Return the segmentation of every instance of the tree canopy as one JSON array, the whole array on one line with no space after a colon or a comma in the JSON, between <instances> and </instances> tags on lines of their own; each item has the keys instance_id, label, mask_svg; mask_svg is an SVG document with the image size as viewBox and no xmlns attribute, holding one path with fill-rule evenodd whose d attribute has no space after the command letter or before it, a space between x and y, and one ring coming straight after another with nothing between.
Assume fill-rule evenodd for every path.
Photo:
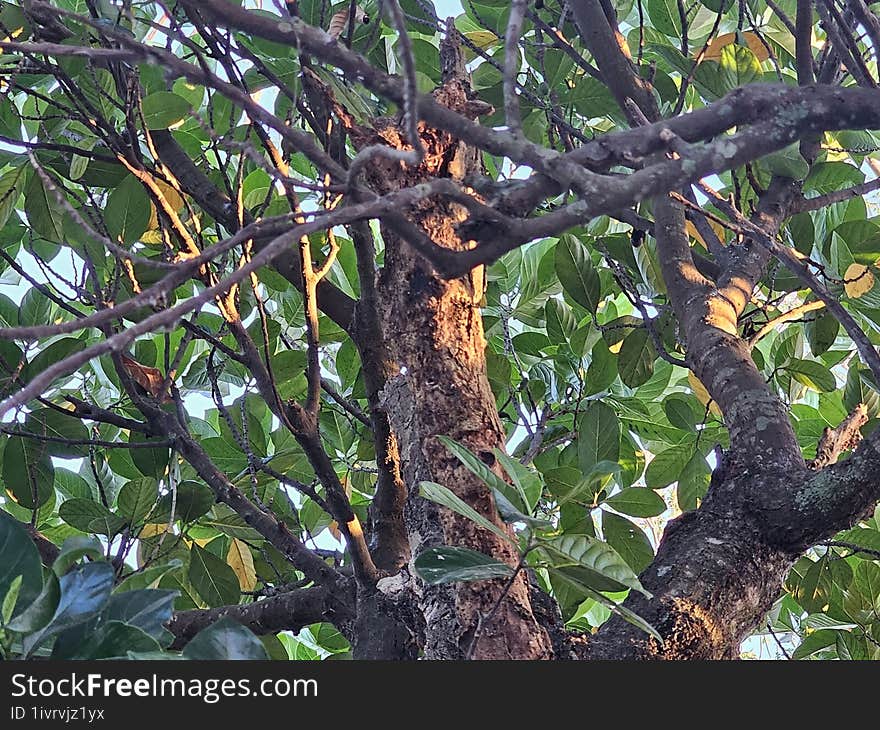
<instances>
[{"instance_id":1,"label":"tree canopy","mask_svg":"<svg viewBox=\"0 0 880 730\"><path fill-rule=\"evenodd\" d=\"M880 433L880 285L878 49L880 20L865 0L464 0L454 16L428 0L342 2L25 0L0 3L0 599L4 656L247 658L729 658L745 656L880 659Z\"/></svg>"}]
</instances>

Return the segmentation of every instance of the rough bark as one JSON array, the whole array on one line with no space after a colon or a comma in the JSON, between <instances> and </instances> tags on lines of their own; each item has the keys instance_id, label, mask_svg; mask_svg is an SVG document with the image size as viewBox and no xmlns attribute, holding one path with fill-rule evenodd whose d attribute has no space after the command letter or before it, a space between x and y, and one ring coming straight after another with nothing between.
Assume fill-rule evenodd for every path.
<instances>
[{"instance_id":1,"label":"rough bark","mask_svg":"<svg viewBox=\"0 0 880 730\"><path fill-rule=\"evenodd\" d=\"M644 587L654 595L650 600L638 594L628 599L627 605L654 626L665 639L662 645L640 629L614 616L587 644L580 656L590 659L728 659L738 657L740 645L778 597L781 584L797 555L766 545L759 526L754 520L745 520L739 509L725 509L726 514L714 512L705 505L698 511L685 514L668 525L654 561L640 577Z\"/></svg>"},{"instance_id":2,"label":"rough bark","mask_svg":"<svg viewBox=\"0 0 880 730\"><path fill-rule=\"evenodd\" d=\"M384 227L385 264L379 284L381 326L396 371L383 390L383 405L397 437L404 477L409 489L406 510L406 521L413 557L426 547L443 544L466 547L485 553L516 567L520 558L513 546L469 520L418 497L418 484L425 479L443 484L483 515L502 527L490 490L452 455L435 436L445 434L466 446L502 475L492 451L505 448L505 437L486 374L484 336L479 305L484 291L482 266L464 277L445 281L394 231ZM503 580L435 587L420 585L418 599L426 627L424 654L427 658L533 659L551 657L549 637L533 616L526 579L523 573L504 594ZM368 169L367 178L375 192L383 194L439 177L461 178L479 170L479 154L447 133L421 124L419 130L427 154L419 166L409 166L378 156ZM465 219L465 211L457 204L430 197L408 215L438 244L458 251L469 247L456 232L456 224ZM411 149L397 120L375 119L372 129L352 128L352 137L359 149L378 143L397 149ZM436 102L463 114L472 108L467 80L451 77L433 94Z\"/></svg>"}]
</instances>

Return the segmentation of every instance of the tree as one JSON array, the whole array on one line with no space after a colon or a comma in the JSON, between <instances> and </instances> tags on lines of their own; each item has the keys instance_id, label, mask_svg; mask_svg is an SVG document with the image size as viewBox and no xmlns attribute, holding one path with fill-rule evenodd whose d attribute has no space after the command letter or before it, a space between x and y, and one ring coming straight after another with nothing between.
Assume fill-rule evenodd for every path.
<instances>
[{"instance_id":1,"label":"tree","mask_svg":"<svg viewBox=\"0 0 880 730\"><path fill-rule=\"evenodd\" d=\"M0 577L4 654L66 657L153 656L182 649L185 656L312 656L351 651L355 658L734 658L757 631L797 657L877 658L880 645L879 453L880 306L875 285L880 235L871 194L880 187L877 73L880 20L863 0L763 0L509 2L464 0L460 15L443 19L429 0L370 3L189 1L27 0L1 3L0 266L0 367L3 501Z\"/></svg>"}]
</instances>

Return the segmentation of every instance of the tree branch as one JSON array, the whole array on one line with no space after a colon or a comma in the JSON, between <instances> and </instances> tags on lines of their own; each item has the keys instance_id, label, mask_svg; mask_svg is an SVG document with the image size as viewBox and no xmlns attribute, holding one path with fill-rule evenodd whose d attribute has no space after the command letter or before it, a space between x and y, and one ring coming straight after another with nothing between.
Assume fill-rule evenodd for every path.
<instances>
[{"instance_id":1,"label":"tree branch","mask_svg":"<svg viewBox=\"0 0 880 730\"><path fill-rule=\"evenodd\" d=\"M817 471L835 463L843 452L856 448L862 440L861 429L868 420L868 414L867 407L863 404L859 404L853 410L836 428L826 427L818 444L816 457L807 463L811 470Z\"/></svg>"},{"instance_id":2,"label":"tree branch","mask_svg":"<svg viewBox=\"0 0 880 730\"><path fill-rule=\"evenodd\" d=\"M176 612L165 626L175 637L170 648L178 650L183 648L197 633L223 618L231 618L258 635L273 634L282 631L296 632L313 623L328 622L348 634L346 624L354 618L354 596L350 594L344 597L332 595L325 587L312 587L295 590L266 598L246 605L225 606L209 609L198 609Z\"/></svg>"}]
</instances>

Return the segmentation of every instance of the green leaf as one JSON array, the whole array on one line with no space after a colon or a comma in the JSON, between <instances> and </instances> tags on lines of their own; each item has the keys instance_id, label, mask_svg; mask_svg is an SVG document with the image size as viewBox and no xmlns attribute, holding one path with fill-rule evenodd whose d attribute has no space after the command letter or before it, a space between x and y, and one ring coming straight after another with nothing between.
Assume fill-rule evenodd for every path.
<instances>
[{"instance_id":1,"label":"green leaf","mask_svg":"<svg viewBox=\"0 0 880 730\"><path fill-rule=\"evenodd\" d=\"M58 555L52 565L53 570L56 575L61 576L68 572L70 567L83 557L87 557L93 560L100 559L104 553L103 547L98 539L93 537L76 535L65 539Z\"/></svg>"},{"instance_id":2,"label":"green leaf","mask_svg":"<svg viewBox=\"0 0 880 730\"><path fill-rule=\"evenodd\" d=\"M710 10L714 13L726 13L732 6L735 0L700 0L701 4Z\"/></svg>"},{"instance_id":3,"label":"green leaf","mask_svg":"<svg viewBox=\"0 0 880 730\"><path fill-rule=\"evenodd\" d=\"M591 350L591 357L585 380L586 387L584 395L589 396L605 390L611 386L617 378L618 372L616 356L610 351L604 339L599 339Z\"/></svg>"},{"instance_id":4,"label":"green leaf","mask_svg":"<svg viewBox=\"0 0 880 730\"><path fill-rule=\"evenodd\" d=\"M188 572L188 577L193 587L211 608L212 607L239 603L240 595L240 584L233 570L227 563L194 543L191 550L190 566Z\"/></svg>"},{"instance_id":5,"label":"green leaf","mask_svg":"<svg viewBox=\"0 0 880 730\"><path fill-rule=\"evenodd\" d=\"M650 489L637 487L630 487L624 489L604 500L603 504L610 506L617 511L630 516L644 518L657 516L666 511L666 504L662 498Z\"/></svg>"},{"instance_id":6,"label":"green leaf","mask_svg":"<svg viewBox=\"0 0 880 730\"><path fill-rule=\"evenodd\" d=\"M525 511L525 495L518 494L516 488L510 485L489 468L482 460L463 445L446 436L440 435L436 437L472 472L491 488L505 494L519 511ZM495 454L488 451L487 458L495 459Z\"/></svg>"},{"instance_id":7,"label":"green leaf","mask_svg":"<svg viewBox=\"0 0 880 730\"><path fill-rule=\"evenodd\" d=\"M157 480L151 477L145 477L140 479L132 480L123 485L117 497L117 508L122 516L128 518L131 524L139 523L143 518L147 516L158 500L159 488Z\"/></svg>"},{"instance_id":8,"label":"green leaf","mask_svg":"<svg viewBox=\"0 0 880 730\"><path fill-rule=\"evenodd\" d=\"M650 597L631 568L612 546L607 543L586 535L565 535L549 540L543 540L539 543L541 552L545 557L551 567L595 590L614 592L632 588Z\"/></svg>"},{"instance_id":9,"label":"green leaf","mask_svg":"<svg viewBox=\"0 0 880 730\"><path fill-rule=\"evenodd\" d=\"M465 503L461 499L445 486L429 481L421 481L420 486L420 496L443 506L467 518L505 540L511 542L515 542L505 531Z\"/></svg>"},{"instance_id":10,"label":"green leaf","mask_svg":"<svg viewBox=\"0 0 880 730\"><path fill-rule=\"evenodd\" d=\"M645 483L651 489L661 489L678 480L684 469L695 453L695 444L692 440L676 445L657 454L648 465L645 474Z\"/></svg>"},{"instance_id":11,"label":"green leaf","mask_svg":"<svg viewBox=\"0 0 880 730\"><path fill-rule=\"evenodd\" d=\"M448 547L436 547L423 550L414 562L415 570L426 583L433 585L457 582L476 581L510 577L513 573L513 568L486 555L466 548Z\"/></svg>"},{"instance_id":12,"label":"green leaf","mask_svg":"<svg viewBox=\"0 0 880 730\"><path fill-rule=\"evenodd\" d=\"M681 33L681 22L679 12L675 0L648 0L647 5L647 12L653 26L656 30L672 38L678 38Z\"/></svg>"},{"instance_id":13,"label":"green leaf","mask_svg":"<svg viewBox=\"0 0 880 730\"><path fill-rule=\"evenodd\" d=\"M0 176L0 229L2 229L6 224L17 205L21 187L26 179L26 166L18 166Z\"/></svg>"},{"instance_id":14,"label":"green leaf","mask_svg":"<svg viewBox=\"0 0 880 730\"><path fill-rule=\"evenodd\" d=\"M534 518L519 511L507 498L504 494L494 489L493 492L497 510L503 521L509 524L520 522L540 530L549 530L553 529L553 524L547 521Z\"/></svg>"},{"instance_id":15,"label":"green leaf","mask_svg":"<svg viewBox=\"0 0 880 730\"><path fill-rule=\"evenodd\" d=\"M89 439L89 433L82 421L71 415L66 415L49 408L42 408L29 413L22 430L52 439L62 439L70 441L85 441ZM50 455L65 458L74 458L87 456L89 447L85 445L66 444L53 441L45 441L41 447Z\"/></svg>"},{"instance_id":16,"label":"green leaf","mask_svg":"<svg viewBox=\"0 0 880 730\"><path fill-rule=\"evenodd\" d=\"M622 605L618 604L611 599L583 584L571 577L551 568L551 575L556 575L568 584L580 589L585 597L589 597L607 607L609 610L653 637L663 644L662 637L653 625L634 612Z\"/></svg>"},{"instance_id":17,"label":"green leaf","mask_svg":"<svg viewBox=\"0 0 880 730\"><path fill-rule=\"evenodd\" d=\"M834 191L860 184L864 181L864 173L855 165L842 161L815 162L809 174L804 182L804 193L827 194Z\"/></svg>"},{"instance_id":18,"label":"green leaf","mask_svg":"<svg viewBox=\"0 0 880 730\"><path fill-rule=\"evenodd\" d=\"M120 184L115 187L109 197L104 214L104 218L110 237L125 244L137 242L146 231L151 217L151 203L150 198L142 183L133 176L129 175Z\"/></svg>"},{"instance_id":19,"label":"green leaf","mask_svg":"<svg viewBox=\"0 0 880 730\"><path fill-rule=\"evenodd\" d=\"M496 448L492 451L523 498L529 512L533 511L539 500L543 489L543 484L540 476L527 466L524 465L501 450Z\"/></svg>"},{"instance_id":20,"label":"green leaf","mask_svg":"<svg viewBox=\"0 0 880 730\"><path fill-rule=\"evenodd\" d=\"M619 554L636 573L640 573L652 562L654 555L654 551L649 539L641 529L629 520L608 512L602 512L602 528L605 539Z\"/></svg>"},{"instance_id":21,"label":"green leaf","mask_svg":"<svg viewBox=\"0 0 880 730\"><path fill-rule=\"evenodd\" d=\"M836 390L836 380L832 372L826 367L818 362L798 359L794 359L788 363L785 369L790 372L793 378L802 384L821 392L830 392Z\"/></svg>"},{"instance_id":22,"label":"green leaf","mask_svg":"<svg viewBox=\"0 0 880 730\"><path fill-rule=\"evenodd\" d=\"M736 44L731 44L722 48L719 61L722 71L720 77L723 90L728 91L751 83L759 78L762 74L760 63L748 46Z\"/></svg>"},{"instance_id":23,"label":"green leaf","mask_svg":"<svg viewBox=\"0 0 880 730\"><path fill-rule=\"evenodd\" d=\"M555 269L560 282L568 295L576 302L588 310L591 314L595 315L601 296L601 285L599 275L590 258L588 250L577 238L570 234L564 234L559 240L555 249Z\"/></svg>"},{"instance_id":24,"label":"green leaf","mask_svg":"<svg viewBox=\"0 0 880 730\"><path fill-rule=\"evenodd\" d=\"M544 311L545 315L547 335L552 343L558 344L566 342L577 328L577 323L570 306L560 299L551 297L547 300Z\"/></svg>"},{"instance_id":25,"label":"green leaf","mask_svg":"<svg viewBox=\"0 0 880 730\"><path fill-rule=\"evenodd\" d=\"M68 660L88 660L126 658L129 652L141 653L160 652L161 648L159 643L145 632L135 626L116 620L103 623L87 640L77 644L73 653L61 655L58 650L61 645L60 640L53 648L52 658Z\"/></svg>"},{"instance_id":26,"label":"green leaf","mask_svg":"<svg viewBox=\"0 0 880 730\"><path fill-rule=\"evenodd\" d=\"M313 624L308 630L317 645L326 650L336 653L351 650L350 642L342 635L336 627L329 623L323 622L318 624Z\"/></svg>"},{"instance_id":27,"label":"green leaf","mask_svg":"<svg viewBox=\"0 0 880 730\"><path fill-rule=\"evenodd\" d=\"M164 576L183 567L183 563L179 558L175 558L164 564L152 566L131 575L121 582L116 589L116 595L124 592L156 587Z\"/></svg>"},{"instance_id":28,"label":"green leaf","mask_svg":"<svg viewBox=\"0 0 880 730\"><path fill-rule=\"evenodd\" d=\"M663 404L664 411L670 423L677 428L689 431L695 431L697 426L703 419L705 409L701 406L695 397L680 393L673 393L667 397Z\"/></svg>"},{"instance_id":29,"label":"green leaf","mask_svg":"<svg viewBox=\"0 0 880 730\"><path fill-rule=\"evenodd\" d=\"M620 448L620 425L617 415L611 407L599 401L593 401L586 409L578 420L578 464L582 472L586 473L592 470L600 461L609 461L616 462L619 456Z\"/></svg>"},{"instance_id":30,"label":"green leaf","mask_svg":"<svg viewBox=\"0 0 880 730\"><path fill-rule=\"evenodd\" d=\"M849 412L862 402L867 406L869 417L876 418L880 413L880 396L877 385L874 381L869 369L859 365L854 359L849 365L846 382L844 388L844 404Z\"/></svg>"},{"instance_id":31,"label":"green leaf","mask_svg":"<svg viewBox=\"0 0 880 730\"><path fill-rule=\"evenodd\" d=\"M128 625L137 627L158 641L171 638L164 626L172 618L174 601L179 592L172 590L145 589L127 591L113 595L102 615L102 620L121 621Z\"/></svg>"},{"instance_id":32,"label":"green leaf","mask_svg":"<svg viewBox=\"0 0 880 730\"><path fill-rule=\"evenodd\" d=\"M46 189L39 175L34 172L25 191L24 209L27 213L28 221L36 233L46 239L53 242L60 242L64 240L63 233L63 215L54 193Z\"/></svg>"},{"instance_id":33,"label":"green leaf","mask_svg":"<svg viewBox=\"0 0 880 730\"><path fill-rule=\"evenodd\" d=\"M49 321L52 308L52 304L51 300L35 288L29 288L25 293L21 300L18 310L18 324L21 326L45 326Z\"/></svg>"},{"instance_id":34,"label":"green leaf","mask_svg":"<svg viewBox=\"0 0 880 730\"><path fill-rule=\"evenodd\" d=\"M212 490L206 485L200 482L190 480L186 480L179 483L176 488L176 501L174 513L174 519L186 523L193 522L209 512L215 503L215 496ZM171 519L172 494L163 494L158 507L150 517L151 521L163 523Z\"/></svg>"},{"instance_id":35,"label":"green leaf","mask_svg":"<svg viewBox=\"0 0 880 730\"><path fill-rule=\"evenodd\" d=\"M118 515L114 514L102 504L88 499L76 498L63 502L59 509L59 515L66 523L83 532L91 532L106 535L115 535L119 533L125 528L127 521Z\"/></svg>"},{"instance_id":36,"label":"green leaf","mask_svg":"<svg viewBox=\"0 0 880 730\"><path fill-rule=\"evenodd\" d=\"M27 509L36 509L47 503L54 494L55 468L45 442L17 437L8 438L3 454L2 475L5 487L19 505Z\"/></svg>"},{"instance_id":37,"label":"green leaf","mask_svg":"<svg viewBox=\"0 0 880 730\"><path fill-rule=\"evenodd\" d=\"M6 628L11 631L21 634L29 634L44 628L52 619L55 614L60 600L61 590L59 581L55 573L49 573L39 595L27 606L23 612L12 620Z\"/></svg>"},{"instance_id":38,"label":"green leaf","mask_svg":"<svg viewBox=\"0 0 880 730\"><path fill-rule=\"evenodd\" d=\"M142 104L142 112L147 129L166 129L179 123L190 115L191 109L190 102L173 92L159 91L144 97Z\"/></svg>"},{"instance_id":39,"label":"green leaf","mask_svg":"<svg viewBox=\"0 0 880 730\"><path fill-rule=\"evenodd\" d=\"M803 181L811 168L800 153L798 144L794 144L760 159L760 164L767 167L768 171L772 174Z\"/></svg>"},{"instance_id":40,"label":"green leaf","mask_svg":"<svg viewBox=\"0 0 880 730\"><path fill-rule=\"evenodd\" d=\"M136 448L130 450L132 460L140 472L145 476L159 479L163 477L170 459L170 450L166 447L157 447L155 448ZM151 438L132 430L129 437L129 443L146 443L163 439Z\"/></svg>"},{"instance_id":41,"label":"green leaf","mask_svg":"<svg viewBox=\"0 0 880 730\"><path fill-rule=\"evenodd\" d=\"M676 498L679 507L683 512L696 509L708 491L711 478L711 470L701 453L695 452L678 477L678 483L676 491Z\"/></svg>"},{"instance_id":42,"label":"green leaf","mask_svg":"<svg viewBox=\"0 0 880 730\"><path fill-rule=\"evenodd\" d=\"M547 478L549 488L554 495L558 495L557 503L560 507L572 501L594 505L597 499L615 477L619 479L620 471L620 463L607 461L600 461L585 474L578 470L565 467L548 473Z\"/></svg>"},{"instance_id":43,"label":"green leaf","mask_svg":"<svg viewBox=\"0 0 880 730\"><path fill-rule=\"evenodd\" d=\"M833 630L823 629L809 634L795 650L792 654L792 659L798 660L803 659L819 651L835 644L838 632Z\"/></svg>"},{"instance_id":44,"label":"green leaf","mask_svg":"<svg viewBox=\"0 0 880 730\"><path fill-rule=\"evenodd\" d=\"M589 76L584 75L577 80L575 87L563 95L561 95L564 100L574 104L576 111L587 119L612 115L618 113L619 107L607 87L601 82Z\"/></svg>"},{"instance_id":45,"label":"green leaf","mask_svg":"<svg viewBox=\"0 0 880 730\"><path fill-rule=\"evenodd\" d=\"M0 625L5 626L10 620L17 603L22 582L22 576L18 575L12 581L7 591L0 604Z\"/></svg>"},{"instance_id":46,"label":"green leaf","mask_svg":"<svg viewBox=\"0 0 880 730\"><path fill-rule=\"evenodd\" d=\"M183 657L192 660L267 660L268 656L261 642L251 631L228 617L225 617L199 632L187 645L183 651Z\"/></svg>"},{"instance_id":47,"label":"green leaf","mask_svg":"<svg viewBox=\"0 0 880 730\"><path fill-rule=\"evenodd\" d=\"M808 340L812 354L817 357L828 351L834 343L837 337L840 327L838 320L832 315L824 311L819 311L815 318L807 321L804 326L804 330Z\"/></svg>"},{"instance_id":48,"label":"green leaf","mask_svg":"<svg viewBox=\"0 0 880 730\"><path fill-rule=\"evenodd\" d=\"M60 659L111 658L116 656L125 657L125 647L120 648L112 637L129 638L132 642L131 649L139 651L157 651L173 642L173 635L163 626L171 619L174 599L179 592L171 590L138 590L112 595L102 612L88 621L69 628L59 635L53 648L52 657ZM137 633L123 631L119 625L137 629ZM141 632L148 637L148 642L141 636Z\"/></svg>"},{"instance_id":49,"label":"green leaf","mask_svg":"<svg viewBox=\"0 0 880 730\"><path fill-rule=\"evenodd\" d=\"M26 382L56 363L85 348L87 344L82 340L71 337L66 337L54 341L35 356L25 367L22 372L22 379Z\"/></svg>"},{"instance_id":50,"label":"green leaf","mask_svg":"<svg viewBox=\"0 0 880 730\"><path fill-rule=\"evenodd\" d=\"M619 352L617 366L622 382L631 388L635 388L647 382L653 374L656 355L648 333L645 328L632 330L625 338Z\"/></svg>"}]
</instances>

